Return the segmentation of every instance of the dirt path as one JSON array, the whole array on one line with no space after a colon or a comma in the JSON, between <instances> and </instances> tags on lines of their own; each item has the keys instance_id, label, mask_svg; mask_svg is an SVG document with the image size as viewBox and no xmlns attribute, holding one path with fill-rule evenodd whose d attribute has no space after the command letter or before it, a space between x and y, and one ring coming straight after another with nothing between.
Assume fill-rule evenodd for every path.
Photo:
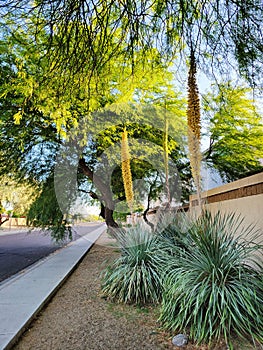
<instances>
[{"instance_id":1,"label":"dirt path","mask_svg":"<svg viewBox=\"0 0 263 350\"><path fill-rule=\"evenodd\" d=\"M162 333L158 328L157 320L157 310L149 308L141 308L124 305L116 305L100 297L100 274L109 261L113 260L118 254L116 249L104 245L112 243L104 234L97 243L86 256L78 267L27 331L13 349L18 350L48 350L106 350L145 350L178 349L171 344L171 338L169 334ZM195 349L206 350L206 346L195 347L190 344L184 349L191 350ZM213 348L217 350L226 350L226 345Z\"/></svg>"}]
</instances>

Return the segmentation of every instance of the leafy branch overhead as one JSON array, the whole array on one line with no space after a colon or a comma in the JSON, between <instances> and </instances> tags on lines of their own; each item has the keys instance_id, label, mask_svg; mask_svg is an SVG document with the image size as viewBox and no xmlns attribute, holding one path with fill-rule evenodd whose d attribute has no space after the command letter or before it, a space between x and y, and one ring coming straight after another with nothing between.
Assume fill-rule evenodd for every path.
<instances>
[{"instance_id":1,"label":"leafy branch overhead","mask_svg":"<svg viewBox=\"0 0 263 350\"><path fill-rule=\"evenodd\" d=\"M263 85L259 75L262 70L262 25L263 10L261 0L216 0L199 2L195 0L178 0L166 1L140 0L136 1L124 0L116 2L108 0L89 1L85 0L39 0L32 5L24 0L7 0L0 7L0 14L21 29L26 25L34 29L36 37L32 39L32 43L40 45L42 49L42 58L48 57L51 63L51 72L55 73L58 69L62 72L67 68L71 76L64 75L64 81L70 81L72 76L82 75L88 65L90 76L98 76L108 63L115 60L120 54L125 56L125 62L134 68L138 59L137 54L138 50L143 50L144 54L140 59L147 56L151 48L157 48L160 53L160 58L170 59L180 52L182 58L188 56L190 52L185 52L185 48L193 45L199 67L213 74L218 68L225 71L234 70L237 62L238 72L248 79L252 85ZM43 29L48 39L46 44L39 40L38 35ZM210 60L214 63L209 64Z\"/></svg>"}]
</instances>

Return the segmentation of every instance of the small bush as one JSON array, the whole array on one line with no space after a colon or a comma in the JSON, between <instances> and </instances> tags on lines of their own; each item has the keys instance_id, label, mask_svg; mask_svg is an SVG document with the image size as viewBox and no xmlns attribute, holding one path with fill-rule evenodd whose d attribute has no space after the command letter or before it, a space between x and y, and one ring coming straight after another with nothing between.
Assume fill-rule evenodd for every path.
<instances>
[{"instance_id":1,"label":"small bush","mask_svg":"<svg viewBox=\"0 0 263 350\"><path fill-rule=\"evenodd\" d=\"M174 255L178 254L182 248L182 250L187 249L189 243L188 238L188 231L192 224L189 216L184 213L168 213L161 216L156 228L155 231L158 236L161 243L164 248L169 254Z\"/></svg>"},{"instance_id":2,"label":"small bush","mask_svg":"<svg viewBox=\"0 0 263 350\"><path fill-rule=\"evenodd\" d=\"M249 335L252 340L262 341L263 333L263 297L262 274L262 261L260 262L259 255L263 247L254 243L251 235L253 230L250 226L242 233L247 236L247 240L235 236L238 226L242 224L242 220L234 215L222 215L218 213L213 217L207 212L191 225L185 235L187 241L182 243L188 249L181 249L179 244L173 261L170 260L164 285L164 292L161 310L160 319L165 328L173 330L187 331L192 339L199 343L203 341L210 342L217 340L224 336L226 342L231 346L231 334L235 333L241 337Z\"/></svg>"},{"instance_id":3,"label":"small bush","mask_svg":"<svg viewBox=\"0 0 263 350\"><path fill-rule=\"evenodd\" d=\"M115 235L120 245L121 251L121 256L108 267L102 278L102 296L109 298L118 302L142 304L147 303L155 303L160 300L162 292L162 270L167 262L166 257L156 236L144 227L138 226L123 230L118 231Z\"/></svg>"}]
</instances>

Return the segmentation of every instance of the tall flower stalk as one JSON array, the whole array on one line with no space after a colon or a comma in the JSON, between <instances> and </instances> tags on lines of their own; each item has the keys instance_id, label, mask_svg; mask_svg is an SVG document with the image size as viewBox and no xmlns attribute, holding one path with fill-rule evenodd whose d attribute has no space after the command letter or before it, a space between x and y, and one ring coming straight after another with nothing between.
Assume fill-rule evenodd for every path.
<instances>
[{"instance_id":1,"label":"tall flower stalk","mask_svg":"<svg viewBox=\"0 0 263 350\"><path fill-rule=\"evenodd\" d=\"M201 131L200 104L198 88L196 80L196 65L194 53L192 50L190 60L190 66L188 76L188 106L187 110L188 132L188 138L189 156L192 174L195 184L197 191L198 205L201 206L201 154L200 145Z\"/></svg>"},{"instance_id":2,"label":"tall flower stalk","mask_svg":"<svg viewBox=\"0 0 263 350\"><path fill-rule=\"evenodd\" d=\"M169 184L169 163L168 156L169 158L168 143L168 134L169 124L166 114L165 116L164 135L163 145L164 155L165 173L165 181L167 200L167 207L170 207L171 200Z\"/></svg>"},{"instance_id":3,"label":"tall flower stalk","mask_svg":"<svg viewBox=\"0 0 263 350\"><path fill-rule=\"evenodd\" d=\"M122 169L122 176L123 180L126 199L128 205L131 213L132 215L133 209L133 202L134 198L132 180L132 176L130 164L130 156L128 140L128 136L127 131L125 126L122 135L121 151Z\"/></svg>"}]
</instances>

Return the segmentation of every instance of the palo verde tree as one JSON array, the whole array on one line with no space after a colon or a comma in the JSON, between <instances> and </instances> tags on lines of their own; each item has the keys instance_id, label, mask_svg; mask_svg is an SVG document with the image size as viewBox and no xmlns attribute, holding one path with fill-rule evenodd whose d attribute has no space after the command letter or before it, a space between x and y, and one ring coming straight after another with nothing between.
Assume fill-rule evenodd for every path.
<instances>
[{"instance_id":1,"label":"palo verde tree","mask_svg":"<svg viewBox=\"0 0 263 350\"><path fill-rule=\"evenodd\" d=\"M243 86L235 86L230 81L214 88L214 92L206 94L203 99L203 109L207 126L207 135L210 140L210 144L204 155L207 164L218 170L223 179L227 181L231 181L254 174L263 170L262 162L263 158L263 117L259 112L256 104L252 97L253 95L251 89Z\"/></svg>"},{"instance_id":2,"label":"palo verde tree","mask_svg":"<svg viewBox=\"0 0 263 350\"><path fill-rule=\"evenodd\" d=\"M167 201L166 180L166 170L163 159L163 142L164 134L162 128L158 128L153 125L149 125L150 119L147 124L133 123L126 123L126 129L129 134L130 162L130 166L133 183L133 192L135 199L139 201L156 199L158 195L163 197L162 203ZM97 139L92 141L94 152L92 159L90 150L89 157L85 155L85 163L87 167L91 167L95 163L98 165L94 174L108 184L107 187L112 189L111 195L113 200L111 203L112 208L116 207L120 200L126 198L122 174L121 145L123 129L123 124L118 125L102 131ZM179 175L187 174L187 181L182 183L182 187L186 190L191 177L188 171L189 165L185 160L185 140L180 141L180 136L176 137L169 136L168 141L169 163L169 186L171 198L174 199L180 186L181 179ZM147 112L148 120L155 110L152 106ZM180 135L185 137L185 131ZM177 202L182 199L177 197ZM172 132L178 131L181 129L176 129ZM153 181L154 177L157 180Z\"/></svg>"},{"instance_id":3,"label":"palo verde tree","mask_svg":"<svg viewBox=\"0 0 263 350\"><path fill-rule=\"evenodd\" d=\"M171 75L157 59L154 50L148 58L149 63L156 68L152 76L152 67L136 67L136 74L131 74L131 66L127 66L126 75L119 75L117 67L124 63L122 59L115 62L115 68L111 63L100 76L99 82L93 77L92 83L84 79L82 87L77 89L72 94L72 88L64 90L64 94L60 95L57 87L60 83L57 79L53 81L53 88L48 85L44 88L40 83L45 76L46 66L44 61L39 61L39 53L33 49L27 51L27 42L31 39L30 35L23 32L15 32L15 37L8 37L6 41L2 40L1 68L8 71L1 86L2 97L1 106L2 119L1 126L3 131L1 141L2 152L1 159L4 165L1 171L4 173L8 171L15 172L20 179L30 179L40 186L41 191L29 214L30 222L37 225L44 225L63 224L64 216L53 210L43 214L43 210L48 210L49 206L42 204L47 203L44 199L54 194L55 189L51 179L58 164L55 153L68 142L77 142L78 148L81 152L78 164L79 169L97 188L98 192L97 197L104 207L105 221L111 226L115 225L112 215L114 210L114 200L108 184L102 176L98 177L98 151L105 149L118 140L117 125L129 122L129 114L123 106L128 106L127 101L134 99L139 107L138 101L149 102L165 92ZM162 114L151 111L150 115L146 112L142 113L136 108L132 107L133 111L131 115L133 121L141 122L146 125L144 135L150 136L151 125L163 129L162 122ZM168 96L175 101L172 109L178 112L171 133L175 134L176 124L184 124L182 108L184 104L174 92ZM86 134L80 139L76 126L80 120L84 121ZM92 92L93 98L86 98L86 89ZM112 127L110 137L104 130L108 127ZM112 107L106 114L107 106ZM92 152L95 146L95 158ZM94 198L94 192L88 191ZM101 131L102 138L98 143ZM42 40L46 37L43 33ZM42 211L43 216L38 214Z\"/></svg>"},{"instance_id":4,"label":"palo verde tree","mask_svg":"<svg viewBox=\"0 0 263 350\"><path fill-rule=\"evenodd\" d=\"M123 0L116 2L105 0L57 0L53 1L41 0L30 3L26 1L6 0L0 8L7 30L14 27L20 31L25 27L30 28L32 35L28 47L40 52L38 60L48 62L46 73L40 83L46 87L49 83L53 87L56 80L56 96L64 96L65 86L74 94L83 84L83 76L86 86L85 97L88 111L93 110L98 100L94 101L94 88L101 91L110 63L121 62L118 68L119 76L130 67L132 77L136 76L138 62L145 66L149 65L149 57L153 49L157 49L160 57L170 60L179 68L184 68L190 55L194 55L197 69L215 77L219 74L234 71L249 81L252 87L261 86L260 73L262 69L262 26L263 8L260 0L216 0L199 2L195 0L174 0L170 1L156 0L137 1ZM100 102L108 100L103 90ZM45 33L46 40L42 41L40 33ZM181 55L175 60L175 54ZM64 106L63 97L60 102ZM63 113L65 118L67 109ZM61 118L56 118L57 123Z\"/></svg>"},{"instance_id":5,"label":"palo verde tree","mask_svg":"<svg viewBox=\"0 0 263 350\"><path fill-rule=\"evenodd\" d=\"M13 26L20 29L26 26L34 33L29 48L34 42L35 50L43 53L38 56L40 61L48 59L49 67L41 83L45 86L49 84L53 85L55 80L60 95L64 94L65 86L73 92L83 84L83 76L86 80L87 88L85 96L88 109L94 109L93 91L95 86L101 85L101 79L109 64L121 59L123 69L130 67L132 76L136 76L136 68L139 62L146 67L149 63L148 57L152 50L157 48L161 57L172 61L181 68L185 66L189 56L195 57L196 69L216 78L221 73L228 73L232 70L244 77L249 81L252 87L261 86L260 73L262 69L262 31L261 26L263 11L261 0L216 0L199 2L195 0L176 0L170 1L156 0L137 1L123 0L117 2L105 0L90 1L86 0L56 0L51 2L47 0L41 0L30 3L26 1L8 0L0 7L3 17L7 19L5 24L8 29ZM193 166L193 156L191 156L193 173L198 189L199 185L197 170L198 165ZM39 34L44 32L47 40L39 40ZM180 59L174 60L175 54L180 54ZM105 93L102 98L105 101ZM78 83L72 84L73 80Z\"/></svg>"},{"instance_id":6,"label":"palo verde tree","mask_svg":"<svg viewBox=\"0 0 263 350\"><path fill-rule=\"evenodd\" d=\"M240 1L209 1L201 3L194 1L135 1L125 0L120 2L72 0L68 1L59 0L52 2L42 0L29 4L23 1L7 0L1 10L6 21L4 26L8 33L12 30L12 39L16 40L15 49L16 53L16 78L12 81L9 95L15 90L20 99L15 116L17 123L24 118L28 105L47 120L57 130L56 136L60 141L66 137L68 130L73 127L85 116L91 129L93 124L91 113L114 102L126 102L132 99L136 90L140 90L147 80L142 79L145 75L145 69L154 70L155 83L157 79L156 68L160 66L161 58L173 59L176 52L181 54L176 63L183 65L190 51L194 53L198 68L210 66L213 74L217 69L228 69L237 59L240 72L254 85L258 83L256 72L260 69L262 63L261 28L262 9L258 1L247 1L245 5ZM89 173L92 180L94 174Z\"/></svg>"}]
</instances>

